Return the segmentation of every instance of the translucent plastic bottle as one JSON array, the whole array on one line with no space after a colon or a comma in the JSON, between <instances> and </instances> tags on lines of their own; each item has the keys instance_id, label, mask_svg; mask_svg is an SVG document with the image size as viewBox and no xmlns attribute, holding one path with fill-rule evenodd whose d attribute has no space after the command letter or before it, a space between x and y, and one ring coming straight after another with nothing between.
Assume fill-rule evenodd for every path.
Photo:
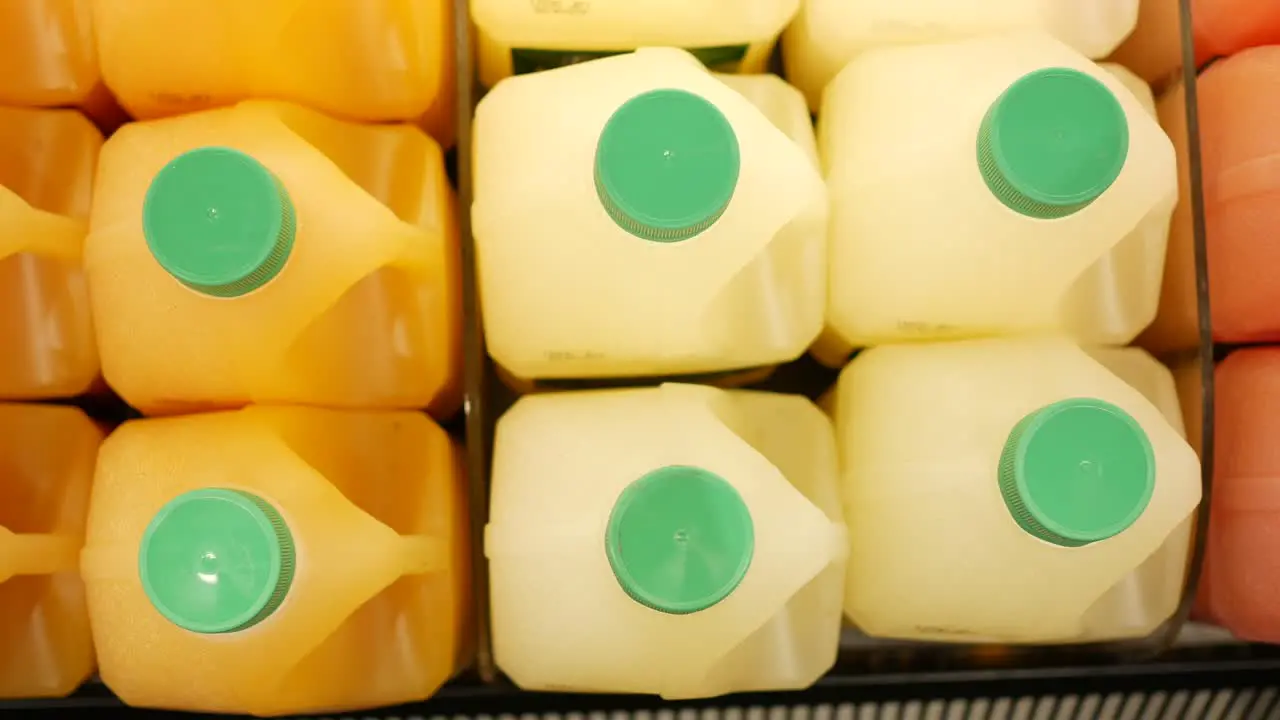
<instances>
[{"instance_id":1,"label":"translucent plastic bottle","mask_svg":"<svg viewBox=\"0 0 1280 720\"><path fill-rule=\"evenodd\" d=\"M65 696L71 693L93 672L94 654L83 585L77 571L96 453L103 436L95 424L76 408L36 405L0 404L0 633L0 699Z\"/></svg>"},{"instance_id":2,"label":"translucent plastic bottle","mask_svg":"<svg viewBox=\"0 0 1280 720\"><path fill-rule=\"evenodd\" d=\"M105 144L85 254L106 380L131 404L151 415L264 401L370 408L423 407L446 414L456 405L460 358L459 279L454 203L439 145L409 125L372 126L342 122L295 105L249 101L235 107L125 126Z\"/></svg>"},{"instance_id":3,"label":"translucent plastic bottle","mask_svg":"<svg viewBox=\"0 0 1280 720\"><path fill-rule=\"evenodd\" d=\"M657 693L666 698L704 697L737 691L799 689L812 684L834 663L839 634L846 539L835 485L836 457L829 422L808 400L795 396L669 384L654 388L547 394L523 397L499 421L495 440L490 518L485 537L490 576L493 645L496 665L527 690Z\"/></svg>"},{"instance_id":4,"label":"translucent plastic bottle","mask_svg":"<svg viewBox=\"0 0 1280 720\"><path fill-rule=\"evenodd\" d=\"M1280 44L1280 4L1266 0L1190 0L1196 66L1200 67L1214 58L1229 56L1247 49ZM1115 60L1124 63L1152 81L1170 76L1181 67L1180 2L1167 0L1142 0L1139 21L1136 31L1115 54Z\"/></svg>"},{"instance_id":5,"label":"translucent plastic bottle","mask_svg":"<svg viewBox=\"0 0 1280 720\"><path fill-rule=\"evenodd\" d=\"M234 412L134 421L119 428L101 448L82 560L102 680L129 705L201 712L268 715L322 712L423 700L470 660L471 647L467 519L460 457L447 435L424 415L412 412L357 412L256 406Z\"/></svg>"},{"instance_id":6,"label":"translucent plastic bottle","mask_svg":"<svg viewBox=\"0 0 1280 720\"><path fill-rule=\"evenodd\" d=\"M1280 268L1280 251L1272 241L1274 228L1280 220L1280 134L1275 131L1280 119L1280 46L1250 49L1212 64L1198 79L1201 158L1213 336L1223 342L1272 342L1280 340L1280 286L1271 279ZM1195 296L1191 216L1187 213L1178 231L1187 236L1186 250L1170 260L1170 270L1188 279L1179 286L1184 292L1169 298L1170 321L1186 318L1176 324L1183 337L1194 338Z\"/></svg>"},{"instance_id":7,"label":"translucent plastic bottle","mask_svg":"<svg viewBox=\"0 0 1280 720\"><path fill-rule=\"evenodd\" d=\"M1215 370L1215 461L1212 505L1198 610L1245 640L1280 643L1280 607L1274 602L1280 587L1280 539L1275 530L1280 517L1280 460L1275 453L1275 433L1280 427L1280 350L1273 348L1249 348L1232 352Z\"/></svg>"},{"instance_id":8,"label":"translucent plastic bottle","mask_svg":"<svg viewBox=\"0 0 1280 720\"><path fill-rule=\"evenodd\" d=\"M826 197L821 177L804 151L751 102L704 70L688 53L668 48L654 48L504 81L479 103L475 120L475 198L472 214L486 335L492 357L518 378L586 378L714 372L784 362L800 355L820 329L825 297Z\"/></svg>"},{"instance_id":9,"label":"translucent plastic bottle","mask_svg":"<svg viewBox=\"0 0 1280 720\"><path fill-rule=\"evenodd\" d=\"M1135 336L1150 319L1151 299L1105 306L1106 322L1085 332L1080 322L1103 309L1071 307L1081 279L1150 217L1166 218L1177 194L1174 150L1147 108L1115 76L1047 35L1028 33L936 45L883 48L864 53L847 66L827 90L817 136L832 200L828 325L851 347L903 340L931 340L1070 328L1085 342L1112 342ZM1124 263L1136 276L1109 278L1108 288L1140 287L1154 297L1153 273L1139 263Z\"/></svg>"},{"instance_id":10,"label":"translucent plastic bottle","mask_svg":"<svg viewBox=\"0 0 1280 720\"><path fill-rule=\"evenodd\" d=\"M845 607L850 618L867 633L881 637L964 642L1049 643L1094 641L1146 635L1162 624L1176 608L1186 556L1189 518L1200 500L1200 465L1175 421L1167 371L1156 373L1164 412L1110 369L1134 361L1098 360L1062 339L995 339L932 344L887 345L861 352L843 372L837 387L835 421L842 460L842 491L851 545ZM1142 358L1136 374L1150 374L1153 366Z\"/></svg>"},{"instance_id":11,"label":"translucent plastic bottle","mask_svg":"<svg viewBox=\"0 0 1280 720\"><path fill-rule=\"evenodd\" d=\"M288 100L339 116L368 121L413 120L428 112L436 136L449 143L455 97L452 3L444 0L415 0L272 2L253 0L183 3L170 0L93 0L103 77L132 116L144 119L182 114L256 98Z\"/></svg>"},{"instance_id":12,"label":"translucent plastic bottle","mask_svg":"<svg viewBox=\"0 0 1280 720\"><path fill-rule=\"evenodd\" d=\"M805 0L787 31L782 45L788 78L807 95L811 107L817 111L825 86L859 53L882 45L935 44L984 35L1023 30L1042 30L1091 58L1105 57L1135 28L1140 0L984 0L972 3L949 0Z\"/></svg>"},{"instance_id":13,"label":"translucent plastic bottle","mask_svg":"<svg viewBox=\"0 0 1280 720\"><path fill-rule=\"evenodd\" d=\"M509 75L545 70L650 46L673 46L687 49L712 69L732 72L763 73L777 38L800 6L800 0L473 0L468 4L477 30L478 69L481 83L490 87Z\"/></svg>"},{"instance_id":14,"label":"translucent plastic bottle","mask_svg":"<svg viewBox=\"0 0 1280 720\"><path fill-rule=\"evenodd\" d=\"M7 0L0 4L0 105L46 107L77 105L85 100L99 83L99 76L88 0Z\"/></svg>"},{"instance_id":15,"label":"translucent plastic bottle","mask_svg":"<svg viewBox=\"0 0 1280 720\"><path fill-rule=\"evenodd\" d=\"M84 116L73 110L38 110L0 107L0 349L0 398L27 399L73 396L89 390L99 375L99 364L82 265L82 253L94 176L102 135Z\"/></svg>"}]
</instances>

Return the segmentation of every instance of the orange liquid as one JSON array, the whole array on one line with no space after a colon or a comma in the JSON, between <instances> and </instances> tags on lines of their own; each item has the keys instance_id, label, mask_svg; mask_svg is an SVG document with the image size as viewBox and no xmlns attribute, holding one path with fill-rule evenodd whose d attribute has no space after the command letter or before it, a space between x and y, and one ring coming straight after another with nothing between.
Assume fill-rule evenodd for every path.
<instances>
[{"instance_id":1,"label":"orange liquid","mask_svg":"<svg viewBox=\"0 0 1280 720\"><path fill-rule=\"evenodd\" d=\"M122 426L104 443L98 467L82 562L103 681L130 705L195 711L258 714L315 713L423 700L470 661L472 651L467 516L461 457L447 435L426 416L415 412L372 413L254 406L235 412L133 421ZM296 573L283 604L268 618L245 630L215 635L192 633L165 619L147 599L139 574L139 541L155 513L175 496L206 486L249 491L274 506L290 528L296 550Z\"/></svg>"},{"instance_id":2,"label":"orange liquid","mask_svg":"<svg viewBox=\"0 0 1280 720\"><path fill-rule=\"evenodd\" d=\"M1280 4L1272 0L1191 0L1196 68L1201 67L1213 58L1229 56L1248 49L1280 43ZM1149 82L1158 83L1174 76L1182 66L1179 0L1142 0L1137 28L1111 58L1129 67Z\"/></svg>"},{"instance_id":3,"label":"orange liquid","mask_svg":"<svg viewBox=\"0 0 1280 720\"><path fill-rule=\"evenodd\" d=\"M1243 349L1232 354L1216 368L1216 444L1212 510L1198 612L1245 639L1265 642L1280 642L1280 605L1275 600L1280 591L1280 446L1274 439L1280 431L1280 348Z\"/></svg>"},{"instance_id":4,"label":"orange liquid","mask_svg":"<svg viewBox=\"0 0 1280 720\"><path fill-rule=\"evenodd\" d=\"M95 168L102 137L92 124L76 111L0 108L0 349L0 398L25 399L71 396L88 391L100 372L80 256Z\"/></svg>"},{"instance_id":5,"label":"orange liquid","mask_svg":"<svg viewBox=\"0 0 1280 720\"><path fill-rule=\"evenodd\" d=\"M96 0L94 10L103 75L124 106L135 118L146 119L181 114L256 98L290 100L338 116L367 121L411 120L425 116L427 129L446 146L453 142L454 65L452 0L269 0L219 0L215 2L176 2L172 0Z\"/></svg>"},{"instance_id":6,"label":"orange liquid","mask_svg":"<svg viewBox=\"0 0 1280 720\"><path fill-rule=\"evenodd\" d=\"M0 699L69 695L93 672L94 656L82 582L77 572L78 552L82 542L95 456L102 436L96 426L77 409L64 407L0 404Z\"/></svg>"}]
</instances>

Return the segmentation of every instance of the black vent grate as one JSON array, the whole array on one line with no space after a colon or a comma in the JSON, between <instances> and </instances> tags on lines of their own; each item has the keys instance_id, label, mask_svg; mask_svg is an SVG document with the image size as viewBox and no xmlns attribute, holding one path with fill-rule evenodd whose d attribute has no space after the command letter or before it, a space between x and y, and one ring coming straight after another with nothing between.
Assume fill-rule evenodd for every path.
<instances>
[{"instance_id":1,"label":"black vent grate","mask_svg":"<svg viewBox=\"0 0 1280 720\"><path fill-rule=\"evenodd\" d=\"M1280 720L1280 685L1259 687L1096 694L1079 694L940 700L916 700L827 704L761 705L626 711L607 711L461 715L341 716L313 720Z\"/></svg>"}]
</instances>

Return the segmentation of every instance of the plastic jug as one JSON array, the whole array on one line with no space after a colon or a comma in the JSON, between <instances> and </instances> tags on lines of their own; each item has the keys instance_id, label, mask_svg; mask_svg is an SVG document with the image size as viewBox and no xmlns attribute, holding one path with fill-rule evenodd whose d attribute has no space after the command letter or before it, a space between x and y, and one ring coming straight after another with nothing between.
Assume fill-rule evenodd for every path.
<instances>
[{"instance_id":1,"label":"plastic jug","mask_svg":"<svg viewBox=\"0 0 1280 720\"><path fill-rule=\"evenodd\" d=\"M1150 319L1151 300L1077 309L1072 303L1091 270L1149 218L1166 218L1177 196L1174 149L1146 107L1113 75L1049 36L1029 32L939 45L880 48L866 52L850 63L828 88L817 132L832 201L828 325L848 346L1070 329L1088 343L1120 342L1137 334ZM1153 273L1138 263L1124 262L1137 276L1109 278L1108 288L1141 287L1154 294ZM1079 322L1105 309L1106 324L1084 333Z\"/></svg>"},{"instance_id":2,"label":"plastic jug","mask_svg":"<svg viewBox=\"0 0 1280 720\"><path fill-rule=\"evenodd\" d=\"M0 107L0 349L0 398L27 399L73 396L89 390L99 375L99 364L82 265L82 255L95 168L103 136L86 118L74 110L37 110Z\"/></svg>"},{"instance_id":3,"label":"plastic jug","mask_svg":"<svg viewBox=\"0 0 1280 720\"><path fill-rule=\"evenodd\" d=\"M805 0L786 33L782 47L788 78L805 93L813 110L818 110L824 88L857 54L882 45L937 44L978 36L1038 29L1057 38L1091 59L1105 57L1134 29L1138 16L1139 0L985 0L973 4L948 0ZM963 90L963 85L949 90Z\"/></svg>"},{"instance_id":4,"label":"plastic jug","mask_svg":"<svg viewBox=\"0 0 1280 720\"><path fill-rule=\"evenodd\" d=\"M644 46L670 46L686 48L712 69L728 72L760 73L765 70L778 35L797 12L801 0L470 0L470 13L477 30L477 59L480 82L488 88L507 76L545 70L631 51Z\"/></svg>"},{"instance_id":5,"label":"plastic jug","mask_svg":"<svg viewBox=\"0 0 1280 720\"><path fill-rule=\"evenodd\" d=\"M265 2L254 0L221 0L215 3L185 3L168 0L94 0L94 11L103 76L124 107L136 118L145 119L183 114L255 98L290 100L334 115L367 121L412 120L428 113L430 129L446 144L451 143L454 101L454 33L451 2L443 0L382 0L375 2L328 0Z\"/></svg>"},{"instance_id":6,"label":"plastic jug","mask_svg":"<svg viewBox=\"0 0 1280 720\"><path fill-rule=\"evenodd\" d=\"M1163 399L1164 412L1108 368L1064 338L974 340L949 343L888 345L861 352L840 375L834 409L837 440L841 452L843 500L851 547L845 605L849 618L873 636L952 642L1054 643L1105 640L1149 634L1177 607L1188 536L1187 523L1200 499L1199 463L1178 426L1165 415L1176 411L1176 400ZM1122 609L1123 583L1159 583L1144 590L1142 607L1124 608L1124 615L1108 615L1099 608ZM1172 559L1162 549L1177 543ZM1167 370L1158 382L1168 391Z\"/></svg>"},{"instance_id":7,"label":"plastic jug","mask_svg":"<svg viewBox=\"0 0 1280 720\"><path fill-rule=\"evenodd\" d=\"M1236 343L1280 341L1280 288L1272 281L1273 273L1280 271L1280 252L1272 244L1273 230L1280 218L1280 136L1275 129L1280 116L1280 47L1272 46L1247 50L1212 64L1198 79L1201 161L1213 337L1219 341ZM1170 324L1181 330L1179 337L1194 338L1195 285L1186 282L1181 293L1169 299ZM1191 251L1191 215L1187 212L1178 231L1187 236L1187 250L1177 256L1179 275L1194 277L1194 255Z\"/></svg>"},{"instance_id":8,"label":"plastic jug","mask_svg":"<svg viewBox=\"0 0 1280 720\"><path fill-rule=\"evenodd\" d=\"M430 407L442 417L456 407L460 360L459 276L454 208L440 147L420 130L407 125L380 126L349 124L294 105L251 101L229 108L125 126L105 144L85 254L106 380L131 404L150 415L272 401L365 409Z\"/></svg>"},{"instance_id":9,"label":"plastic jug","mask_svg":"<svg viewBox=\"0 0 1280 720\"><path fill-rule=\"evenodd\" d=\"M1205 564L1201 581L1200 611L1241 638L1261 642L1280 642L1280 607L1274 602L1280 586L1280 537L1275 530L1280 517L1280 457L1276 452L1275 434L1280 425L1280 349L1251 348L1234 351L1215 370L1215 460L1211 519L1208 525Z\"/></svg>"},{"instance_id":10,"label":"plastic jug","mask_svg":"<svg viewBox=\"0 0 1280 720\"><path fill-rule=\"evenodd\" d=\"M82 544L95 456L103 434L79 409L57 406L0 404L0 699L65 696L75 690L93 671L94 655L83 585L77 571L78 554Z\"/></svg>"},{"instance_id":11,"label":"plastic jug","mask_svg":"<svg viewBox=\"0 0 1280 720\"><path fill-rule=\"evenodd\" d=\"M47 107L76 105L88 98L98 84L99 76L88 0L7 0L0 4L0 105Z\"/></svg>"},{"instance_id":12,"label":"plastic jug","mask_svg":"<svg viewBox=\"0 0 1280 720\"><path fill-rule=\"evenodd\" d=\"M475 193L472 215L485 329L491 356L517 378L595 378L716 372L788 361L800 355L819 331L825 298L826 197L821 177L805 153L748 100L704 70L687 52L669 48L649 49L504 81L479 102L474 123Z\"/></svg>"},{"instance_id":13,"label":"plastic jug","mask_svg":"<svg viewBox=\"0 0 1280 720\"><path fill-rule=\"evenodd\" d=\"M82 561L103 682L129 705L203 712L268 715L321 712L424 700L469 660L471 650L467 520L461 459L447 435L424 415L413 412L359 412L255 406L232 412L135 421L124 424L102 445Z\"/></svg>"},{"instance_id":14,"label":"plastic jug","mask_svg":"<svg viewBox=\"0 0 1280 720\"><path fill-rule=\"evenodd\" d=\"M490 517L485 537L490 576L493 649L496 663L516 684L527 690L658 693L665 698L703 697L738 691L800 689L817 680L834 663L841 623L840 597L845 568L845 530L839 518L836 457L829 422L804 397L668 384L651 388L534 395L522 398L498 421L494 447Z\"/></svg>"}]
</instances>

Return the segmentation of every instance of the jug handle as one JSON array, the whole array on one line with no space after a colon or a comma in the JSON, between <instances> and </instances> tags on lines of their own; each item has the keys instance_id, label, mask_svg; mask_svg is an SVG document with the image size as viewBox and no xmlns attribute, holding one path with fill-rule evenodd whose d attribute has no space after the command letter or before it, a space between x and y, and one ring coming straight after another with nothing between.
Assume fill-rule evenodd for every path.
<instances>
[{"instance_id":1,"label":"jug handle","mask_svg":"<svg viewBox=\"0 0 1280 720\"><path fill-rule=\"evenodd\" d=\"M0 527L0 580L21 575L47 575L76 570L79 560L79 543L75 538L54 534L15 534Z\"/></svg>"},{"instance_id":2,"label":"jug handle","mask_svg":"<svg viewBox=\"0 0 1280 720\"><path fill-rule=\"evenodd\" d=\"M23 229L12 238L0 237L0 259L16 254L25 252L77 264L82 260L83 241L87 233L87 223L33 208L13 192L0 185L0 228L16 226Z\"/></svg>"}]
</instances>

